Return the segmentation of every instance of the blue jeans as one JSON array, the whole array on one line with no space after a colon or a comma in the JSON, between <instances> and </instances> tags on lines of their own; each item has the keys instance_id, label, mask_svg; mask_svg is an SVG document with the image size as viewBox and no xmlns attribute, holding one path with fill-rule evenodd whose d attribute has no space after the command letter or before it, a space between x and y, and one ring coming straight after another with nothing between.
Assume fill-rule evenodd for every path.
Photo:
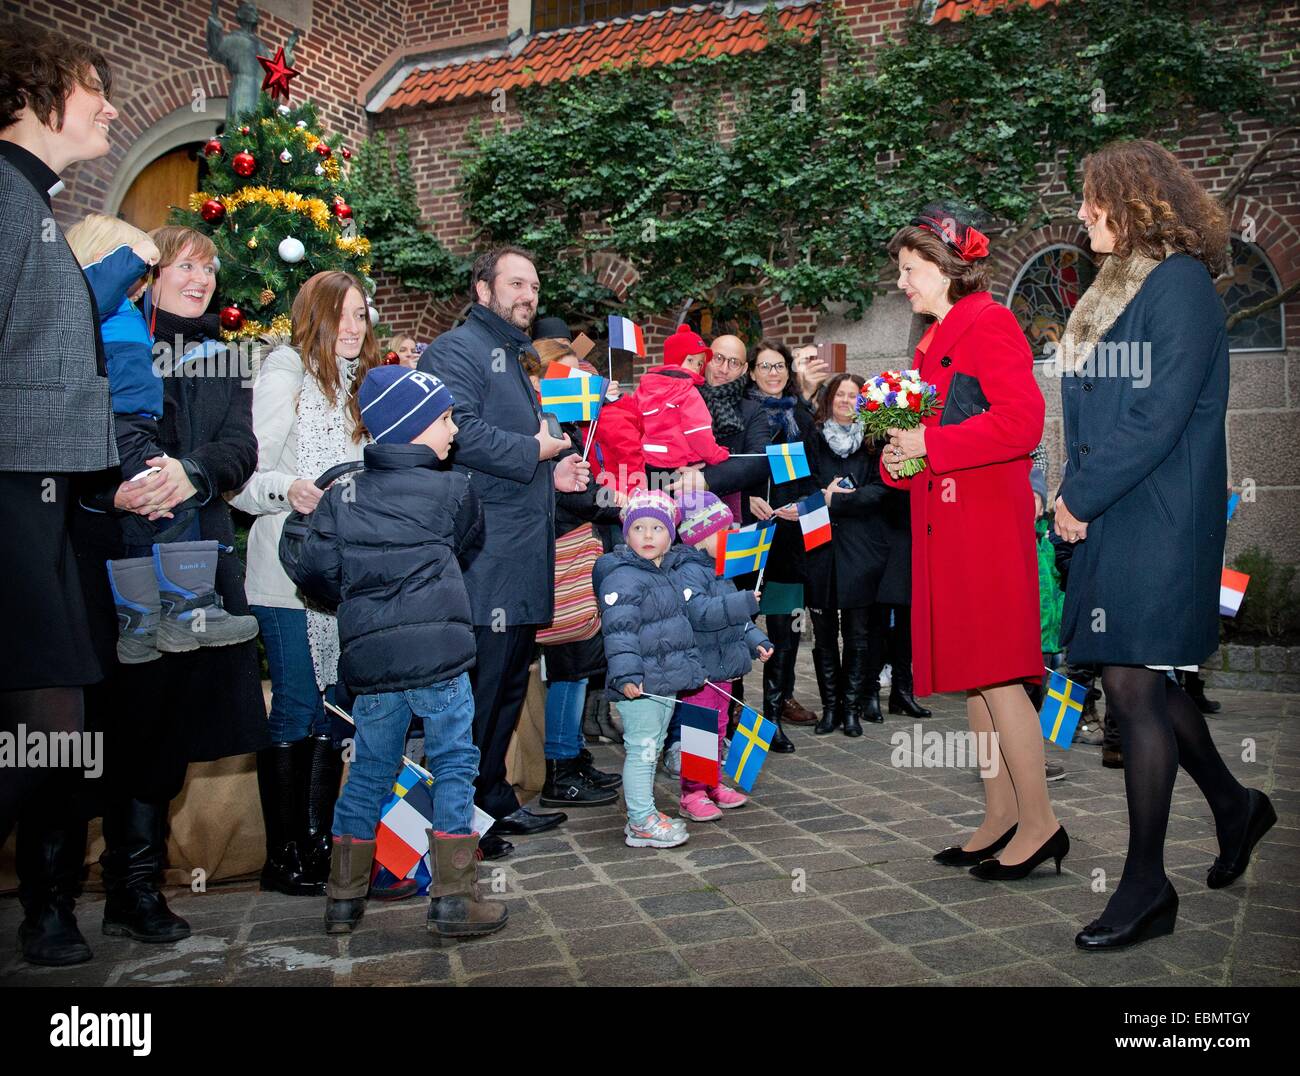
<instances>
[{"instance_id":1,"label":"blue jeans","mask_svg":"<svg viewBox=\"0 0 1300 1076\"><path fill-rule=\"evenodd\" d=\"M306 610L253 605L250 609L259 622L261 636L266 652L272 687L272 697L269 718L269 730L272 742L283 743L294 742L313 735L324 735L330 733L330 725L316 681L307 634Z\"/></svg>"},{"instance_id":2,"label":"blue jeans","mask_svg":"<svg viewBox=\"0 0 1300 1076\"><path fill-rule=\"evenodd\" d=\"M549 681L547 688L545 711L545 733L544 754L545 760L564 760L576 758L583 746L582 718L587 691L587 681Z\"/></svg>"},{"instance_id":3,"label":"blue jeans","mask_svg":"<svg viewBox=\"0 0 1300 1076\"><path fill-rule=\"evenodd\" d=\"M655 770L669 724L676 708L658 699L642 697L634 700L621 699L617 705L624 729L625 759L623 773L623 788L629 822L639 823L655 810L654 795Z\"/></svg>"},{"instance_id":4,"label":"blue jeans","mask_svg":"<svg viewBox=\"0 0 1300 1076\"><path fill-rule=\"evenodd\" d=\"M356 722L355 753L346 783L336 804L332 829L335 837L349 835L362 840L373 840L382 807L392 790L402 758L408 728L413 715L423 719L425 761L434 778L432 828L439 833L472 833L474 782L478 772L479 755L472 738L474 703L467 672L456 677L418 689L357 696L352 713Z\"/></svg>"}]
</instances>

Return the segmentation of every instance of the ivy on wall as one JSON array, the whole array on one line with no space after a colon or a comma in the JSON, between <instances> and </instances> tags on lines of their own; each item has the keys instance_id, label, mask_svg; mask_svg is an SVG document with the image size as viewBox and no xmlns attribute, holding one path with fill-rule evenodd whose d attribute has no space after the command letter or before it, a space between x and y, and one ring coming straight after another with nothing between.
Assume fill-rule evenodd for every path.
<instances>
[{"instance_id":1,"label":"ivy on wall","mask_svg":"<svg viewBox=\"0 0 1300 1076\"><path fill-rule=\"evenodd\" d=\"M1234 6L1218 0L1068 0L1037 10L1019 4L955 24L911 23L900 37L868 50L848 32L836 3L825 3L818 35L810 41L783 29L769 8L766 48L743 56L691 57L670 65L632 65L519 91L523 123L476 131L461 168L460 193L484 242L518 242L535 250L544 287L541 311L590 325L615 307L635 317L678 310L696 300L726 319L757 294L816 309L840 301L860 317L884 268L888 237L926 201L946 196L976 205L990 215L993 235L1011 236L1075 213L1081 157L1114 137L1153 137L1170 144L1218 124L1234 139L1233 116L1259 117L1278 123L1295 108L1271 89L1257 43L1276 4L1265 2L1253 23L1225 43L1220 16ZM463 290L464 274L451 271L454 260L419 228L413 192L398 207L359 169L354 200L379 265L439 295ZM605 253L627 260L639 275L623 301L599 283L594 256ZM388 164L376 153L376 175L410 176L400 148ZM394 220L393 245L388 247L384 222Z\"/></svg>"}]
</instances>

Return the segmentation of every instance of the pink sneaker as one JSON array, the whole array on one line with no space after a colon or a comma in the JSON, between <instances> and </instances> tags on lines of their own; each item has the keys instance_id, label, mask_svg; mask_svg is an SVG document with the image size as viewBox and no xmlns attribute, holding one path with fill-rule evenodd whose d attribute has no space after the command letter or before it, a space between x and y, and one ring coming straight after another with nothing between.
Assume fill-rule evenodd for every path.
<instances>
[{"instance_id":1,"label":"pink sneaker","mask_svg":"<svg viewBox=\"0 0 1300 1076\"><path fill-rule=\"evenodd\" d=\"M740 792L720 784L708 789L707 795L717 807L725 810L741 807L748 802L748 796Z\"/></svg>"},{"instance_id":2,"label":"pink sneaker","mask_svg":"<svg viewBox=\"0 0 1300 1076\"><path fill-rule=\"evenodd\" d=\"M681 797L680 802L680 813L691 820L703 822L718 820L721 816L721 812L704 791L695 791Z\"/></svg>"}]
</instances>

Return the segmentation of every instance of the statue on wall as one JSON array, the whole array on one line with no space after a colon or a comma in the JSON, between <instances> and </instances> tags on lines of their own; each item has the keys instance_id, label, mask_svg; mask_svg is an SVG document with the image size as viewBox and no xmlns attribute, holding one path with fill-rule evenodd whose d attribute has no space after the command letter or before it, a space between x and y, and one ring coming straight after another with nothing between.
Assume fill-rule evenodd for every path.
<instances>
[{"instance_id":1,"label":"statue on wall","mask_svg":"<svg viewBox=\"0 0 1300 1076\"><path fill-rule=\"evenodd\" d=\"M261 17L256 5L248 0L239 3L235 15L238 29L227 32L223 30L219 15L220 0L213 0L206 33L208 55L224 65L231 74L226 115L227 124L236 116L255 107L259 99L262 71L258 56L272 57L273 52L257 37L256 30ZM292 65L294 48L300 37L300 31L295 28L284 45L285 62Z\"/></svg>"}]
</instances>

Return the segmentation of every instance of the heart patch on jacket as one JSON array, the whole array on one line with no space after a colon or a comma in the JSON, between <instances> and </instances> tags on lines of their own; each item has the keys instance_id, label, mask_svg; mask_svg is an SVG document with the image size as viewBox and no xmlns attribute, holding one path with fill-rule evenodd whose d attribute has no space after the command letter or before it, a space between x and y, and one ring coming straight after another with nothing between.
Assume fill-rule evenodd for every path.
<instances>
[{"instance_id":1,"label":"heart patch on jacket","mask_svg":"<svg viewBox=\"0 0 1300 1076\"><path fill-rule=\"evenodd\" d=\"M618 601L618 594L615 592L611 592L604 595L604 599L607 605L612 606Z\"/></svg>"}]
</instances>

